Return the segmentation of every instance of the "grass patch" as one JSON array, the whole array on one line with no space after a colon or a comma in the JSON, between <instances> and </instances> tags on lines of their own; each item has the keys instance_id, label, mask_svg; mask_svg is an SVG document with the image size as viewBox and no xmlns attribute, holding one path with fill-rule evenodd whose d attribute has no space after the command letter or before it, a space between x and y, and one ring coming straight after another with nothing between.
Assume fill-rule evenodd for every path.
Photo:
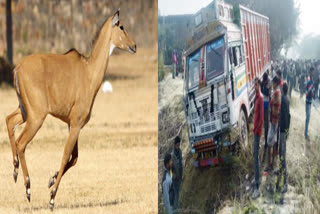
<instances>
[{"instance_id":1,"label":"grass patch","mask_svg":"<svg viewBox=\"0 0 320 214\"><path fill-rule=\"evenodd\" d=\"M161 52L159 52L159 56L157 57L159 57L158 66L158 82L161 82L164 78L166 74L166 71L164 65L164 60L163 53Z\"/></svg>"}]
</instances>

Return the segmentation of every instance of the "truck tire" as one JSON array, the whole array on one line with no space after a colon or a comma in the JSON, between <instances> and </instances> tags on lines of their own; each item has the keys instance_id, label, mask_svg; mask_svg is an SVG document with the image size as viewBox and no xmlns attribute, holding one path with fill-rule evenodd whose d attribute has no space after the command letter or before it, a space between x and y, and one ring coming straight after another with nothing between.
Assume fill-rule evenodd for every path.
<instances>
[{"instance_id":1,"label":"truck tire","mask_svg":"<svg viewBox=\"0 0 320 214\"><path fill-rule=\"evenodd\" d=\"M239 129L240 131L240 144L242 148L243 146L245 149L248 145L248 131L247 120L244 110L241 110L240 115L239 125L240 125Z\"/></svg>"}]
</instances>

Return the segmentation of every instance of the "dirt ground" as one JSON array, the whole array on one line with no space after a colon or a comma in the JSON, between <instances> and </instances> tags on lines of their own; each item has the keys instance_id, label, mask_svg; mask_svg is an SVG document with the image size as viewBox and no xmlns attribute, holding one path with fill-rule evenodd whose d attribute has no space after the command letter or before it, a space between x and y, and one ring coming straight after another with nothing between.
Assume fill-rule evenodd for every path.
<instances>
[{"instance_id":1,"label":"dirt ground","mask_svg":"<svg viewBox=\"0 0 320 214\"><path fill-rule=\"evenodd\" d=\"M79 156L77 164L66 173L62 179L55 201L54 213L157 213L157 148L157 136L158 123L157 114L158 98L157 75L157 49L146 50L140 49L134 56L124 52L111 57L106 77L113 87L113 93L103 94L100 89L94 105L91 119L81 132L79 139ZM43 125L31 143L26 147L26 159L31 181L31 203L27 201L20 167L17 183L14 183L13 176L12 154L6 128L5 117L17 107L18 101L13 89L2 87L0 91L0 213L52 213L49 208L49 194L48 183L49 179L60 166L63 150L68 134L67 125L55 118L48 116ZM21 132L22 126L16 130L16 137Z\"/></svg>"}]
</instances>

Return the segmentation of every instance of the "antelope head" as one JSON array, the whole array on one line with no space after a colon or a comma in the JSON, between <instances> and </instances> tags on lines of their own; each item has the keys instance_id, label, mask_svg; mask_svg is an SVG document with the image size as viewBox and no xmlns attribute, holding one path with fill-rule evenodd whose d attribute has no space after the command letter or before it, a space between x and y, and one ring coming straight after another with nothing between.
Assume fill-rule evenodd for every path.
<instances>
[{"instance_id":1,"label":"antelope head","mask_svg":"<svg viewBox=\"0 0 320 214\"><path fill-rule=\"evenodd\" d=\"M131 53L135 53L136 51L136 45L135 43L130 37L125 30L123 26L123 25L120 24L119 17L119 10L120 12L119 8L116 13L113 15L112 20L112 29L111 42L110 51L109 55L111 55L114 48L118 48L122 50L126 50L130 52Z\"/></svg>"}]
</instances>

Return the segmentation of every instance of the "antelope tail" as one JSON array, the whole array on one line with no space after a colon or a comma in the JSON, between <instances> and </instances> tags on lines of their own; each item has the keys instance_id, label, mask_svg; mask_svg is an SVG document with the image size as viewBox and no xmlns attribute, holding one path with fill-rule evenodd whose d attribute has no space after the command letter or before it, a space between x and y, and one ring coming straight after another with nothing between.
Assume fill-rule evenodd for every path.
<instances>
[{"instance_id":1,"label":"antelope tail","mask_svg":"<svg viewBox=\"0 0 320 214\"><path fill-rule=\"evenodd\" d=\"M18 99L19 103L19 107L24 121L26 121L26 112L21 99L21 94L20 90L18 77L17 72L17 71L15 68L13 71L14 78L14 82L15 86Z\"/></svg>"},{"instance_id":2,"label":"antelope tail","mask_svg":"<svg viewBox=\"0 0 320 214\"><path fill-rule=\"evenodd\" d=\"M16 69L14 69L13 72L15 81L15 85L17 93L20 95L20 89L19 84L18 77Z\"/></svg>"}]
</instances>

